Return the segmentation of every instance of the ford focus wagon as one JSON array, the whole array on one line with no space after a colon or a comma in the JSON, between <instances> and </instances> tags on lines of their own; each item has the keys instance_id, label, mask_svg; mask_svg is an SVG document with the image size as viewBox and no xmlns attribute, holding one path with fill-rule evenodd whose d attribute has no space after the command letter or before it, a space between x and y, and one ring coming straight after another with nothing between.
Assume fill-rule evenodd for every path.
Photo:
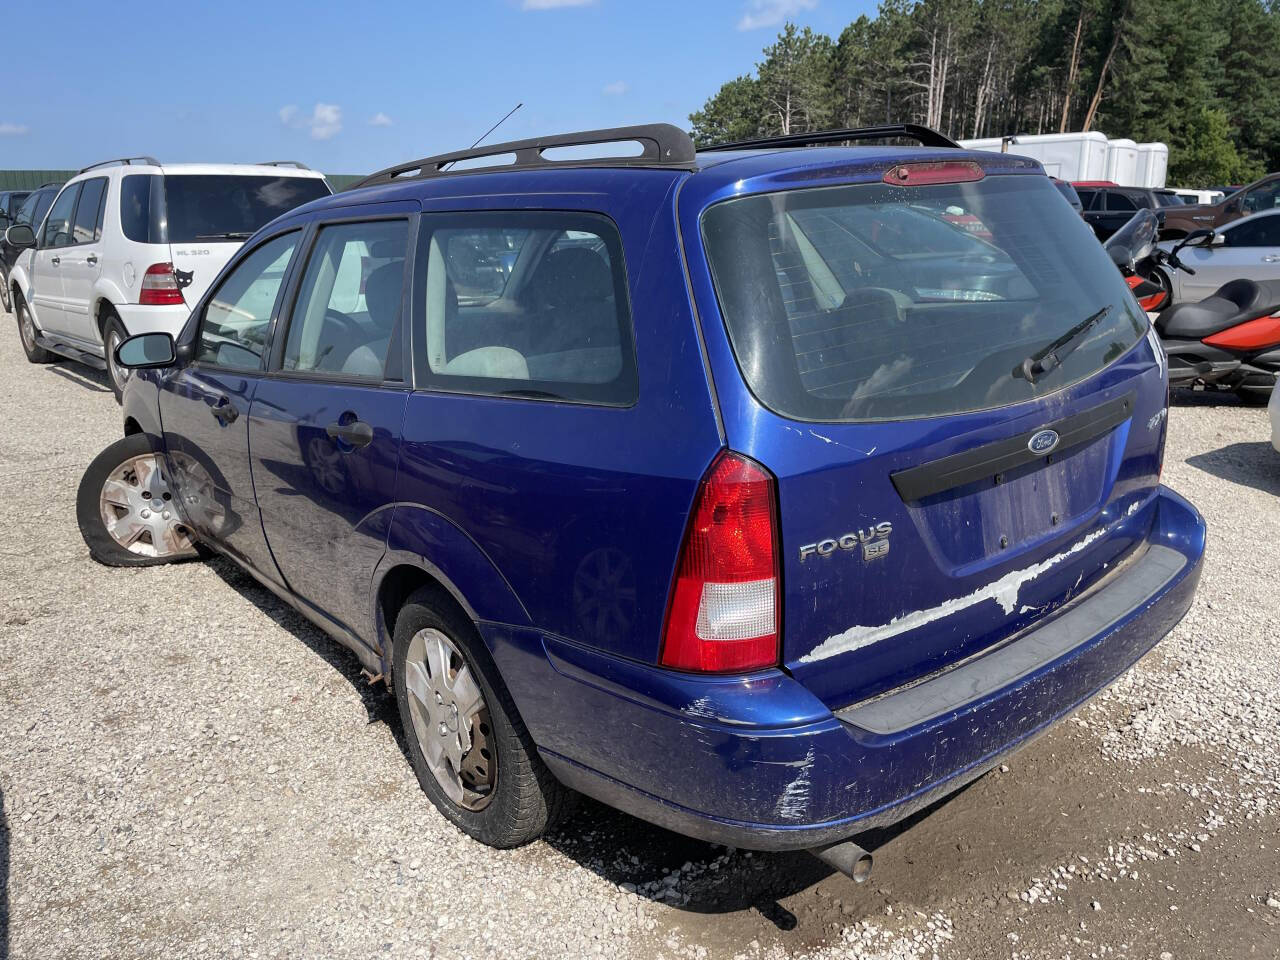
<instances>
[{"instance_id":1,"label":"ford focus wagon","mask_svg":"<svg viewBox=\"0 0 1280 960\"><path fill-rule=\"evenodd\" d=\"M355 652L365 669L394 689L417 778L440 812L472 836L495 846L519 845L549 829L578 791L677 832L750 849L812 849L858 877L868 861L849 837L905 816L973 779L1114 680L1185 615L1200 573L1205 528L1197 511L1161 484L1168 382L1160 348L1117 270L1036 162L1008 155L966 152L929 129L901 126L758 141L699 150L675 127L645 126L521 141L410 162L289 213L258 232L213 282L177 339L150 333L124 342L118 360L137 371L124 394L125 434L85 472L77 508L89 550L104 564L152 564L214 551L227 556Z\"/></svg>"}]
</instances>

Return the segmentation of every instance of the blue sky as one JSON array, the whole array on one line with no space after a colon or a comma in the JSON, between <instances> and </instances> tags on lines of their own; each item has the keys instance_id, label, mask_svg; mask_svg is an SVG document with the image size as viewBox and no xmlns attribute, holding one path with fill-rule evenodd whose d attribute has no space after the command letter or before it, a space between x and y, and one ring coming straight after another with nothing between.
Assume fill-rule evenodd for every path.
<instances>
[{"instance_id":1,"label":"blue sky","mask_svg":"<svg viewBox=\"0 0 1280 960\"><path fill-rule=\"evenodd\" d=\"M417 157L467 146L520 100L525 106L494 135L494 140L640 122L666 121L681 124L726 80L750 70L787 19L833 35L876 4L867 0L474 0L397 3L176 3L48 3L11 2L5 15L7 94L0 102L0 168L71 168L126 154L150 154L170 162L298 159L329 173L359 173Z\"/></svg>"}]
</instances>

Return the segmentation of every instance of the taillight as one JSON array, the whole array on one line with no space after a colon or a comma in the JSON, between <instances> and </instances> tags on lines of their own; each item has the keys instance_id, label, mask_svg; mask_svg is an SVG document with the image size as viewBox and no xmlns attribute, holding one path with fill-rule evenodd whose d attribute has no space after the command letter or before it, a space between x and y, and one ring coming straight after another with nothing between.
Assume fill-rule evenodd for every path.
<instances>
[{"instance_id":1,"label":"taillight","mask_svg":"<svg viewBox=\"0 0 1280 960\"><path fill-rule=\"evenodd\" d=\"M882 178L883 182L897 186L913 186L981 181L985 176L985 171L974 161L940 161L938 162L916 162L900 164L889 169Z\"/></svg>"},{"instance_id":2,"label":"taillight","mask_svg":"<svg viewBox=\"0 0 1280 960\"><path fill-rule=\"evenodd\" d=\"M184 301L175 276L172 263L164 262L151 265L144 273L138 302L142 305L183 305Z\"/></svg>"},{"instance_id":3,"label":"taillight","mask_svg":"<svg viewBox=\"0 0 1280 960\"><path fill-rule=\"evenodd\" d=\"M775 480L762 467L736 453L724 453L715 460L701 484L682 548L665 627L660 663L667 667L704 672L738 672L776 665L779 658L779 586Z\"/></svg>"}]
</instances>

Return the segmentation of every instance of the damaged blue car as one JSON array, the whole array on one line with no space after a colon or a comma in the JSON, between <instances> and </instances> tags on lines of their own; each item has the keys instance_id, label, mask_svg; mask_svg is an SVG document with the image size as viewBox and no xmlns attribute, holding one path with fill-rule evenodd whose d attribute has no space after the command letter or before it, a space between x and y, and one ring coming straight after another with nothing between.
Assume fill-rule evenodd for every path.
<instances>
[{"instance_id":1,"label":"damaged blue car","mask_svg":"<svg viewBox=\"0 0 1280 960\"><path fill-rule=\"evenodd\" d=\"M1186 614L1200 574L1206 529L1197 510L1162 484L1168 373L1147 319L1102 248L1035 160L963 150L934 130L906 125L775 138L699 149L676 127L651 125L525 140L410 161L285 215L252 237L202 298L179 337L148 333L120 344L126 434L89 466L79 490L79 523L92 555L105 564L144 565L219 552L341 641L394 691L417 779L442 814L473 837L500 848L526 843L551 828L580 792L667 828L710 841L763 850L809 849L858 879L871 863L853 837L902 818L971 781L1115 680Z\"/></svg>"}]
</instances>

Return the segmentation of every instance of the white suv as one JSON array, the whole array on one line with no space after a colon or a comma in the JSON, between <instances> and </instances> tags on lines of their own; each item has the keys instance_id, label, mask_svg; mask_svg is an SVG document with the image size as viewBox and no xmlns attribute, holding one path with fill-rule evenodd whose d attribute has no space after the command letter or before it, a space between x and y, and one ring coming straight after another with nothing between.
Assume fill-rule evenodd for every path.
<instances>
[{"instance_id":1,"label":"white suv","mask_svg":"<svg viewBox=\"0 0 1280 960\"><path fill-rule=\"evenodd\" d=\"M109 161L83 169L62 188L42 223L24 238L32 245L17 258L9 280L23 346L31 362L48 362L59 354L105 370L118 399L127 373L115 364L114 347L129 334L163 331L177 336L195 303L245 239L266 223L297 206L332 193L323 175L292 162L252 165L165 165L145 157Z\"/></svg>"}]
</instances>

